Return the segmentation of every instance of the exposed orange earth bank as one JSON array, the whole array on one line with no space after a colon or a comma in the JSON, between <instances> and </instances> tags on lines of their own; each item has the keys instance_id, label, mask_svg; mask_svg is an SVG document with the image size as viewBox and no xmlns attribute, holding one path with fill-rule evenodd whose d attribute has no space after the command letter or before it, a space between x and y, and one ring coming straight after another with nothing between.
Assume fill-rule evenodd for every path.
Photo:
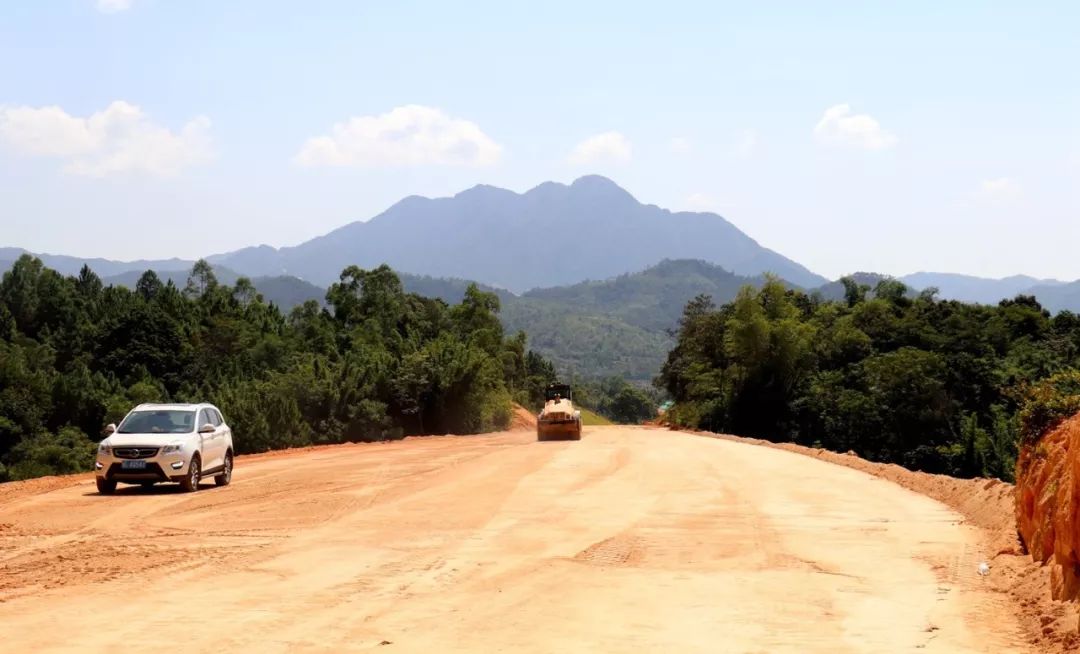
<instances>
[{"instance_id":1,"label":"exposed orange earth bank","mask_svg":"<svg viewBox=\"0 0 1080 654\"><path fill-rule=\"evenodd\" d=\"M1017 463L1018 479L1015 512L1019 531L1032 557L1037 561L1046 563L1050 571L1050 592L1055 600L1076 600L1080 594L1080 483L1080 415L1064 422L1035 443L1022 449Z\"/></svg>"}]
</instances>

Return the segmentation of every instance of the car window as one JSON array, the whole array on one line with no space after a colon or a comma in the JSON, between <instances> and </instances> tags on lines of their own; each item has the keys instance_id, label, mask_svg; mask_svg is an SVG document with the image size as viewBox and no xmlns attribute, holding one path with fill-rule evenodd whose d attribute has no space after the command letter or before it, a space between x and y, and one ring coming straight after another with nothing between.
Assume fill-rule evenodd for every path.
<instances>
[{"instance_id":1,"label":"car window","mask_svg":"<svg viewBox=\"0 0 1080 654\"><path fill-rule=\"evenodd\" d=\"M216 409L212 409L213 413L216 419L219 426L225 423L224 419L220 412Z\"/></svg>"},{"instance_id":2,"label":"car window","mask_svg":"<svg viewBox=\"0 0 1080 654\"><path fill-rule=\"evenodd\" d=\"M199 412L198 427L200 429L207 424L213 424L209 417L206 409L204 409Z\"/></svg>"},{"instance_id":3,"label":"car window","mask_svg":"<svg viewBox=\"0 0 1080 654\"><path fill-rule=\"evenodd\" d=\"M138 410L131 413L122 421L117 430L120 434L137 433L141 434L162 433L191 433L194 416L194 412L179 410Z\"/></svg>"},{"instance_id":4,"label":"car window","mask_svg":"<svg viewBox=\"0 0 1080 654\"><path fill-rule=\"evenodd\" d=\"M222 422L223 422L220 415L216 410L212 408L208 408L207 411L211 421L215 426L221 426Z\"/></svg>"}]
</instances>

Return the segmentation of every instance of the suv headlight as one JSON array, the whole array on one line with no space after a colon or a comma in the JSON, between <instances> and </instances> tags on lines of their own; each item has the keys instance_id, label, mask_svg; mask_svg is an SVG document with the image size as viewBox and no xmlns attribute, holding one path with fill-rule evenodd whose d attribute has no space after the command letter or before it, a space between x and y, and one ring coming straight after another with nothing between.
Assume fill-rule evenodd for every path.
<instances>
[{"instance_id":1,"label":"suv headlight","mask_svg":"<svg viewBox=\"0 0 1080 654\"><path fill-rule=\"evenodd\" d=\"M99 443L98 454L108 456L112 454L112 449L110 445L103 443Z\"/></svg>"},{"instance_id":2,"label":"suv headlight","mask_svg":"<svg viewBox=\"0 0 1080 654\"><path fill-rule=\"evenodd\" d=\"M181 453L183 450L183 444L170 444L162 448L162 454L168 454Z\"/></svg>"}]
</instances>

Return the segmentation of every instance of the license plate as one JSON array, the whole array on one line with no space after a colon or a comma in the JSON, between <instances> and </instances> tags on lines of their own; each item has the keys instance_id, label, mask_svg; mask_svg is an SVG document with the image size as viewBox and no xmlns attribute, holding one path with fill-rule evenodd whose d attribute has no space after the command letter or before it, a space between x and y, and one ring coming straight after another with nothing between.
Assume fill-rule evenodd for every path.
<instances>
[{"instance_id":1,"label":"license plate","mask_svg":"<svg viewBox=\"0 0 1080 654\"><path fill-rule=\"evenodd\" d=\"M129 470L144 470L146 467L146 461L138 460L131 460L127 461L122 461L122 469Z\"/></svg>"}]
</instances>

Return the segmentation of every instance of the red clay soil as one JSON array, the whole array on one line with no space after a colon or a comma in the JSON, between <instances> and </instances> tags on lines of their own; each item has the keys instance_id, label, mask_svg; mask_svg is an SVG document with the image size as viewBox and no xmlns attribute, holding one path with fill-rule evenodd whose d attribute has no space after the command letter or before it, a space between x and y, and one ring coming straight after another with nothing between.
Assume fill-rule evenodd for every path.
<instances>
[{"instance_id":1,"label":"red clay soil","mask_svg":"<svg viewBox=\"0 0 1080 654\"><path fill-rule=\"evenodd\" d=\"M1051 579L1057 569L1060 580L1062 564L1042 565L1049 558L1032 552L1033 560L1027 556L1019 539L1014 511L1019 497L1013 485L996 479L959 479L948 476L914 472L897 465L870 462L850 452L845 454L788 443L780 443L702 432L705 436L759 445L794 452L858 470L892 482L945 504L963 516L967 523L980 528L984 533L990 571L985 581L994 591L1003 595L1015 606L1031 645L1043 652L1076 652L1080 647L1076 605L1051 596ZM1064 500L1068 487L1068 509L1060 513L1070 517L1071 539L1068 552L1073 558L1061 560L1075 562L1080 528L1075 520L1078 494L1069 478L1068 484L1063 477L1057 495ZM1068 449L1063 435L1049 441L1057 451L1071 451L1071 468L1079 470L1080 445ZM1080 436L1080 415L1058 430L1067 433L1074 444ZM1064 532L1050 529L1050 541L1059 544L1052 552L1063 550L1062 539L1053 540L1053 535ZM1064 524L1062 519L1047 521L1043 518L1041 524ZM1047 546L1045 536L1038 542L1042 548ZM1042 475L1038 479L1057 478L1052 475ZM1025 536L1025 542L1034 542Z\"/></svg>"},{"instance_id":2,"label":"red clay soil","mask_svg":"<svg viewBox=\"0 0 1080 654\"><path fill-rule=\"evenodd\" d=\"M94 479L92 473L49 476L20 481L8 482L3 485L3 501L26 495L45 493ZM298 453L309 451L321 451L330 448L345 448L386 445L395 441L380 441L372 443L348 443L328 445L313 445L270 451L264 453L244 455L246 461L255 461L283 456L292 456ZM512 407L512 416L509 431L518 431L535 430L537 424L536 417L530 410L515 403ZM416 438L428 439L439 436L409 436L405 440Z\"/></svg>"},{"instance_id":3,"label":"red clay soil","mask_svg":"<svg viewBox=\"0 0 1080 654\"><path fill-rule=\"evenodd\" d=\"M1046 542L1056 543L1051 549L1056 555L1064 529L1043 529L1039 538L1028 536L1026 542L1038 544L1035 562L1024 553L1018 539L1013 510L1017 502L1014 486L1000 481L986 479L966 480L909 471L899 466L869 462L851 454L842 454L790 444L776 444L757 440L707 434L716 438L785 450L862 471L939 501L963 517L964 523L979 530L978 559L961 562L973 577L976 560L986 560L991 570L979 583L1000 598L1000 605L1017 617L1033 650L1050 653L1077 651L1080 645L1076 632L1076 604L1051 599L1051 572L1062 565L1056 561L1047 565L1040 563ZM377 481L388 477L387 458L396 452L417 452L415 464L425 471L431 466L430 451L443 451L456 471L470 455L482 456L484 475L475 474L449 478L450 482L471 489L466 480L489 479L490 456L505 449L512 462L525 464L531 461L525 454L552 457L563 451L556 448L519 448L522 432L469 439L426 437L391 443L325 446L262 454L243 458L243 468L250 480L243 478L223 493L201 493L191 498L181 497L188 504L220 499L218 510L235 508L238 516L254 515L262 520L276 520L291 528L314 507L323 507L332 513L340 508L333 502L344 501L351 496L338 492L335 485L318 503L308 496L314 479L323 479L322 475L303 466L324 466L343 458L356 459L373 466L369 471ZM91 474L61 476L4 484L0 497L0 519L6 508L10 515L0 521L0 551L5 539L20 542L24 522L45 521L44 529L51 534L70 522L78 538L86 540L87 508L125 510L127 504L103 502L86 486L91 484ZM1026 490L1030 478L1033 497L1041 498L1054 477L1048 472L1061 467L1068 451L1080 452L1076 447L1069 447L1073 438L1080 437L1080 417L1069 422L1046 440L1043 448L1027 453L1021 462L1027 475L1021 477ZM557 466L558 471L581 471L592 474L582 463L598 459L608 448L636 443L641 456L658 451L651 441L640 437L639 432L596 428L585 442L600 449L595 452L577 444L563 454L579 453L584 459L572 466ZM282 515L279 496L282 474L294 473L299 513ZM237 495L249 492L274 503L273 508L253 513L249 508L237 503ZM177 501L167 489L143 498L137 489L131 494L155 506ZM1031 506L1043 506L1039 522L1062 523L1057 517L1076 514L1049 510L1053 503L1035 503ZM523 408L515 411L514 426L523 430L535 425L532 414ZM379 501L397 498L402 494L392 489L378 492L366 501L377 507ZM51 552L47 547L30 538L33 552ZM57 512L43 514L46 502L59 502ZM124 521L102 518L99 527L120 524ZM643 477L639 471L633 479L667 479L655 473ZM484 518L482 524L516 524L521 521L494 521ZM1067 483L1060 481L1054 497L1059 497L1062 486L1072 488L1071 476ZM507 475L517 481L523 475L516 468ZM506 492L478 494L482 497L505 497ZM370 489L374 482L365 478L358 488ZM585 499L589 494L570 493L558 495ZM338 484L336 477L327 475L325 484ZM672 451L681 443L685 449L689 443L671 442ZM628 491L620 486L616 491L621 498ZM171 538L170 542L182 540L185 547L191 546L186 539ZM185 514L169 511L170 520ZM597 484L591 476L580 484ZM404 479L418 478L409 469ZM426 472L442 480L438 470ZM93 554L92 561L104 560L101 556ZM385 448L385 456L373 454ZM57 542L65 546L71 545L62 539ZM355 536L355 529L351 525L349 533ZM140 557L156 553L140 552ZM118 540L110 536L107 543Z\"/></svg>"},{"instance_id":4,"label":"red clay soil","mask_svg":"<svg viewBox=\"0 0 1080 654\"><path fill-rule=\"evenodd\" d=\"M1047 650L1029 643L1013 603L975 571L989 555L981 531L945 505L872 476L800 455L746 444L628 426L587 427L582 442L538 442L530 431L308 448L238 459L232 485L188 494L173 486L119 489L113 497L100 497L87 475L0 487L0 620L3 652L120 652L146 637L147 625L176 625L181 598L197 598L196 628L177 631L187 651L264 652L392 652L396 653L549 652L592 654L752 652L844 654L853 652L1012 653ZM109 617L122 611L138 614L136 620Z\"/></svg>"},{"instance_id":5,"label":"red clay soil","mask_svg":"<svg viewBox=\"0 0 1080 654\"><path fill-rule=\"evenodd\" d=\"M1022 448L1017 464L1018 480L1015 513L1021 536L1035 561L1046 564L1050 571L1051 594L1054 599L1075 601L1080 595L1080 484L1078 478L1080 471L1080 416L1075 416L1051 431L1036 444Z\"/></svg>"},{"instance_id":6,"label":"red clay soil","mask_svg":"<svg viewBox=\"0 0 1080 654\"><path fill-rule=\"evenodd\" d=\"M510 431L535 430L537 426L536 416L529 410L517 404L514 404L511 424L509 428Z\"/></svg>"}]
</instances>

